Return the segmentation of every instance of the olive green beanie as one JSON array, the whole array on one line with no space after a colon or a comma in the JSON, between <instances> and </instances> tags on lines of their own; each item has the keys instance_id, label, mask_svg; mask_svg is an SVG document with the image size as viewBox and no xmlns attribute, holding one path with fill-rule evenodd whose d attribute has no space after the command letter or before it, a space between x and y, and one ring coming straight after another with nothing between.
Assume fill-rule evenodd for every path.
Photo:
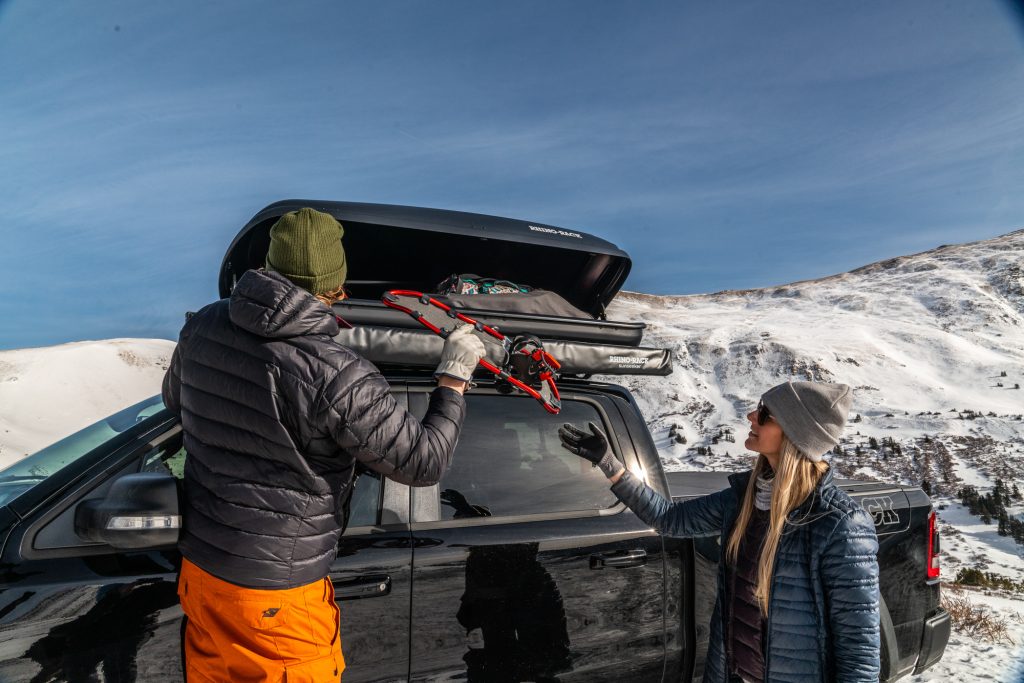
<instances>
[{"instance_id":1,"label":"olive green beanie","mask_svg":"<svg viewBox=\"0 0 1024 683\"><path fill-rule=\"evenodd\" d=\"M346 256L341 241L344 231L340 223L330 215L307 207L283 215L270 229L271 240L266 260L266 269L280 273L297 285L315 294L333 291L345 283L347 272Z\"/></svg>"}]
</instances>

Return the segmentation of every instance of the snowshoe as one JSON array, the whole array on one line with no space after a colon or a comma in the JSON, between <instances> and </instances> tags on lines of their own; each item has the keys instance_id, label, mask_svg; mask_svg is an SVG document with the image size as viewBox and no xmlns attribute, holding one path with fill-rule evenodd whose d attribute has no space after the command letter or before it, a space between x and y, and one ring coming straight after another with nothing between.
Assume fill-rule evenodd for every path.
<instances>
[{"instance_id":1,"label":"snowshoe","mask_svg":"<svg viewBox=\"0 0 1024 683\"><path fill-rule=\"evenodd\" d=\"M506 337L497 329L476 320L428 294L409 290L392 290L382 295L382 302L387 306L408 314L429 330L444 338L461 322L473 326L476 332L501 345L504 352L504 360L496 365L483 358L478 364L501 379L506 386L523 392L540 402L546 411L553 414L560 413L560 396L555 381L560 365L558 361L545 351L540 340L533 335L523 334L513 337Z\"/></svg>"}]
</instances>

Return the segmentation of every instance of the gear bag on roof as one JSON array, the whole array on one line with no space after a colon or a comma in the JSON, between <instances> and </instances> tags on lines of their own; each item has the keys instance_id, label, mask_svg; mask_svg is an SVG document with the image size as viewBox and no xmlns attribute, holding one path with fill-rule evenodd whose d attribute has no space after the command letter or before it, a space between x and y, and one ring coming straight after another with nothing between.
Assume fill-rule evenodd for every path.
<instances>
[{"instance_id":1,"label":"gear bag on roof","mask_svg":"<svg viewBox=\"0 0 1024 683\"><path fill-rule=\"evenodd\" d=\"M473 274L453 274L436 287L437 299L457 309L465 309L534 315L540 315L584 319L594 319L571 304L555 292L501 279L483 277Z\"/></svg>"}]
</instances>

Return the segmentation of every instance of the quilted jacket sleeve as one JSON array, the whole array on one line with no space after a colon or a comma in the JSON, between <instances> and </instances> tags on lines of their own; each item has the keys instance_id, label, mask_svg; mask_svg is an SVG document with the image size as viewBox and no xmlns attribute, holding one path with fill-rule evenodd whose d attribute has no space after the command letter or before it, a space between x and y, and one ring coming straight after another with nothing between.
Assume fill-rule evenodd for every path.
<instances>
[{"instance_id":1,"label":"quilted jacket sleeve","mask_svg":"<svg viewBox=\"0 0 1024 683\"><path fill-rule=\"evenodd\" d=\"M466 406L464 396L452 389L440 386L431 393L427 412L421 422L396 401L385 378L367 362L361 359L350 366L328 385L321 403L321 419L336 442L349 453L370 468L396 481L412 486L429 486L437 483L449 466L465 416Z\"/></svg>"},{"instance_id":2,"label":"quilted jacket sleeve","mask_svg":"<svg viewBox=\"0 0 1024 683\"><path fill-rule=\"evenodd\" d=\"M181 398L180 393L181 389L182 353L182 348L187 346L192 335L195 323L195 316L190 315L180 331L178 341L173 351L170 363L162 382L162 399L166 408L179 415L181 414Z\"/></svg>"},{"instance_id":3,"label":"quilted jacket sleeve","mask_svg":"<svg viewBox=\"0 0 1024 683\"><path fill-rule=\"evenodd\" d=\"M826 544L821 557L821 568L831 652L836 681L843 683L878 681L880 670L880 636L878 542L872 519L862 508L844 516L837 525Z\"/></svg>"},{"instance_id":4,"label":"quilted jacket sleeve","mask_svg":"<svg viewBox=\"0 0 1024 683\"><path fill-rule=\"evenodd\" d=\"M610 490L642 520L662 534L678 537L710 536L719 534L724 524L725 511L730 501L736 496L730 488L713 494L680 502L669 502L658 493L627 471Z\"/></svg>"}]
</instances>

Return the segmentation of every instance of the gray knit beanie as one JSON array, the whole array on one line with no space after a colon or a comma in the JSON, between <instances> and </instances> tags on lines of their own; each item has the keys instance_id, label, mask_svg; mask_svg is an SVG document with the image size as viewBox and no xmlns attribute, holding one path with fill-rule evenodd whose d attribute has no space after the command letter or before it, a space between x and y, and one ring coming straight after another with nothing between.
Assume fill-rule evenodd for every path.
<instances>
[{"instance_id":1,"label":"gray knit beanie","mask_svg":"<svg viewBox=\"0 0 1024 683\"><path fill-rule=\"evenodd\" d=\"M786 436L808 459L817 462L838 442L846 423L847 416L852 403L852 393L848 385L795 381L773 387L763 394L761 399Z\"/></svg>"}]
</instances>

